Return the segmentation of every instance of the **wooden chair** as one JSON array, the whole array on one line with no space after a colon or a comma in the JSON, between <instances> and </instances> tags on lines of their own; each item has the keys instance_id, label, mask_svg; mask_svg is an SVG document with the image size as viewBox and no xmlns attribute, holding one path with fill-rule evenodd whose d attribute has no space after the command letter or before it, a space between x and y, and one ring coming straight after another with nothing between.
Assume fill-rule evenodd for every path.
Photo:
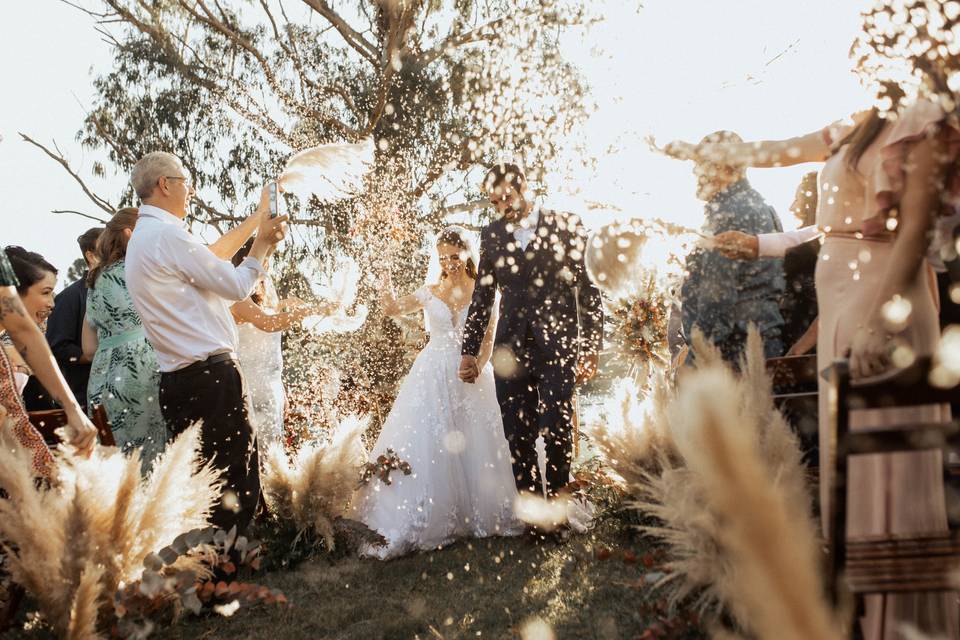
<instances>
[{"instance_id":1,"label":"wooden chair","mask_svg":"<svg viewBox=\"0 0 960 640\"><path fill-rule=\"evenodd\" d=\"M850 414L852 410L915 406L950 402L960 390L956 386L948 389L938 388L929 382L932 365L930 358L919 359L907 369L862 382L852 383L846 360L835 363L830 372L832 389L831 416L836 436L834 471L831 484L828 573L829 585L835 603L839 603L847 592L857 597L865 594L955 590L957 586L951 576L960 566L960 538L955 531L866 537L847 541L847 486L849 457L855 455L940 449L946 451L960 449L960 422L906 425L899 427L850 430Z\"/></svg>"},{"instance_id":2,"label":"wooden chair","mask_svg":"<svg viewBox=\"0 0 960 640\"><path fill-rule=\"evenodd\" d=\"M61 439L55 431L67 424L67 419L65 411L59 409L55 410L36 411L28 413L31 422L44 438L47 443L52 446L60 443ZM110 427L105 409L102 405L97 405L94 409L91 421L97 429L101 444L107 446L116 446L115 440Z\"/></svg>"}]
</instances>

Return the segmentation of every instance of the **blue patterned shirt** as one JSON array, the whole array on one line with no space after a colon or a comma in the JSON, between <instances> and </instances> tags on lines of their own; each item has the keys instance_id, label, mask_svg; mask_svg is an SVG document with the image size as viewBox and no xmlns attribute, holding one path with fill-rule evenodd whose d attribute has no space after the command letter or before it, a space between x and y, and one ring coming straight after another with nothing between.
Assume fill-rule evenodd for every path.
<instances>
[{"instance_id":1,"label":"blue patterned shirt","mask_svg":"<svg viewBox=\"0 0 960 640\"><path fill-rule=\"evenodd\" d=\"M712 342L721 348L727 361L736 361L745 345L746 332L750 323L756 324L764 339L767 358L782 355L781 330L784 322L779 309L779 301L785 289L782 260L770 258L754 260L730 260L714 250L697 248L687 258L687 277L681 289L683 331L688 340L694 327L699 327ZM744 178L715 196L705 205L704 233L713 234L734 230L752 234L782 232L782 225L775 211Z\"/></svg>"}]
</instances>

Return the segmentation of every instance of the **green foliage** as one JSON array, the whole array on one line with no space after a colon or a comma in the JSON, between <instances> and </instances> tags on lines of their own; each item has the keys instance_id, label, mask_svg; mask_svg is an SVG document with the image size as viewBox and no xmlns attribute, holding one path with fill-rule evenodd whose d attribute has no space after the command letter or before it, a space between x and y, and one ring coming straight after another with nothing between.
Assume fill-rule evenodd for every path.
<instances>
[{"instance_id":1,"label":"green foliage","mask_svg":"<svg viewBox=\"0 0 960 640\"><path fill-rule=\"evenodd\" d=\"M185 610L198 615L205 609L231 616L240 603L247 605L262 602L269 604L286 604L286 597L279 591L241 580L260 567L260 544L237 534L235 526L230 532L210 527L181 534L170 545L145 557L143 574L139 580L122 586L115 595L113 605L116 619L115 632L122 637L146 637L157 624L169 624Z\"/></svg>"},{"instance_id":2,"label":"green foliage","mask_svg":"<svg viewBox=\"0 0 960 640\"><path fill-rule=\"evenodd\" d=\"M87 265L85 259L81 258L77 258L70 266L67 271L65 285L68 285L74 283L85 275L87 271Z\"/></svg>"},{"instance_id":3,"label":"green foliage","mask_svg":"<svg viewBox=\"0 0 960 640\"><path fill-rule=\"evenodd\" d=\"M294 569L303 562L315 558L323 558L330 562L356 556L364 545L379 546L386 544L386 539L362 523L352 519L340 517L333 520L333 527L335 544L331 547L326 544L323 537L312 529L300 530L292 520L271 515L256 524L256 533L263 542L264 551L262 568L266 571Z\"/></svg>"}]
</instances>

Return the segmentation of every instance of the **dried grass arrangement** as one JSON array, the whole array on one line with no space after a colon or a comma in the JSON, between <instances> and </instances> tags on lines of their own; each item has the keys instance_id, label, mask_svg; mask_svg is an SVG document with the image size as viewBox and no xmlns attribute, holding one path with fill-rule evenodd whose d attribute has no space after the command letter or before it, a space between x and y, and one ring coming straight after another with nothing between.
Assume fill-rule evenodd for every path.
<instances>
[{"instance_id":1,"label":"dried grass arrangement","mask_svg":"<svg viewBox=\"0 0 960 640\"><path fill-rule=\"evenodd\" d=\"M0 500L0 537L11 577L34 597L43 618L61 638L95 638L112 614L112 599L121 586L140 580L148 555L172 543L180 534L206 526L211 507L219 497L221 486L219 472L199 461L199 428L192 427L179 436L154 463L151 473L144 479L138 451L126 457L115 448L98 448L90 459L67 457L59 459L59 478L56 487L37 487L30 464L30 455L10 437L11 429L0 427L0 485L7 497ZM176 568L202 574L206 571L198 557L183 557Z\"/></svg>"},{"instance_id":2,"label":"dried grass arrangement","mask_svg":"<svg viewBox=\"0 0 960 640\"><path fill-rule=\"evenodd\" d=\"M610 364L626 371L635 382L645 384L651 373L669 362L669 356L667 340L670 309L670 300L654 273L644 276L631 295L614 299L608 302L607 307L610 325L608 350L611 354Z\"/></svg>"},{"instance_id":3,"label":"dried grass arrangement","mask_svg":"<svg viewBox=\"0 0 960 640\"><path fill-rule=\"evenodd\" d=\"M691 604L709 620L732 619L738 631L761 639L840 638L839 627L825 599L819 574L820 554L799 441L774 405L759 335L752 330L739 376L724 364L719 353L699 336L694 339L699 369L683 371L675 389L661 382L655 389L647 415L639 418L636 403L624 405L622 430L603 429L599 441L608 463L623 480L633 499L632 506L654 522L640 528L667 548L666 576L653 586L665 593L671 605Z\"/></svg>"},{"instance_id":4,"label":"dried grass arrangement","mask_svg":"<svg viewBox=\"0 0 960 640\"><path fill-rule=\"evenodd\" d=\"M275 445L268 449L264 458L262 485L265 499L278 529L276 536L285 537L284 532L292 529L294 534L291 544L295 546L305 536L314 536L326 550L332 551L338 547L338 542L345 542L352 547L364 542L377 543L381 539L363 525L346 517L351 510L352 500L360 482L367 455L361 439L367 423L356 416L341 421L329 443L316 441L304 443L291 459L280 445Z\"/></svg>"}]
</instances>

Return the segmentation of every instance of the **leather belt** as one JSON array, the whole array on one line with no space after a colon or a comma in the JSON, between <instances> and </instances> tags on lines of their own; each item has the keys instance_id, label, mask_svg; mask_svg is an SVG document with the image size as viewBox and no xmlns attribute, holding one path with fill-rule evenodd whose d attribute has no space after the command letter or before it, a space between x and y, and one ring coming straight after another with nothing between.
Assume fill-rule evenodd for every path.
<instances>
[{"instance_id":1,"label":"leather belt","mask_svg":"<svg viewBox=\"0 0 960 640\"><path fill-rule=\"evenodd\" d=\"M194 362L180 369L168 373L167 375L173 375L181 373L193 372L204 369L210 366L224 362L237 360L237 356L233 351L214 354L201 361Z\"/></svg>"}]
</instances>

